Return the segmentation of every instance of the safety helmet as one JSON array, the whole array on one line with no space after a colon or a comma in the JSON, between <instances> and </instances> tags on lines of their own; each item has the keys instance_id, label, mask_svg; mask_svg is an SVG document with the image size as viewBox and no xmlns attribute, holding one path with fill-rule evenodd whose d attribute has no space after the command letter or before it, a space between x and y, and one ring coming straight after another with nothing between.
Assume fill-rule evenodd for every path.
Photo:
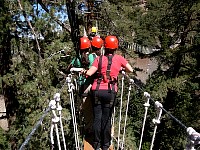
<instances>
[{"instance_id":1,"label":"safety helmet","mask_svg":"<svg viewBox=\"0 0 200 150\"><path fill-rule=\"evenodd\" d=\"M92 32L97 32L97 27L92 27Z\"/></svg>"},{"instance_id":2,"label":"safety helmet","mask_svg":"<svg viewBox=\"0 0 200 150\"><path fill-rule=\"evenodd\" d=\"M80 40L80 49L82 50L90 48L91 44L90 40L86 37L81 37Z\"/></svg>"},{"instance_id":3,"label":"safety helmet","mask_svg":"<svg viewBox=\"0 0 200 150\"><path fill-rule=\"evenodd\" d=\"M105 48L114 50L118 48L118 38L117 40L116 36L107 36L105 39L105 45L104 43Z\"/></svg>"},{"instance_id":4,"label":"safety helmet","mask_svg":"<svg viewBox=\"0 0 200 150\"><path fill-rule=\"evenodd\" d=\"M93 38L91 42L91 44L93 47L100 48L103 46L103 41L100 37L96 36L94 37Z\"/></svg>"}]
</instances>

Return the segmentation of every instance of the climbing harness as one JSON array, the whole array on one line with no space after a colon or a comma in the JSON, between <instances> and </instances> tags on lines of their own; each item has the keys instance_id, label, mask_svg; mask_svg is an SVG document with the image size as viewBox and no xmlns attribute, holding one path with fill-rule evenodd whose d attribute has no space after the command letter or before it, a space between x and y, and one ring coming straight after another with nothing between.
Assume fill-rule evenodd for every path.
<instances>
[{"instance_id":1,"label":"climbing harness","mask_svg":"<svg viewBox=\"0 0 200 150\"><path fill-rule=\"evenodd\" d=\"M102 80L107 83L108 83L108 89L110 93L111 91L111 99L110 104L107 105L112 106L114 104L115 92L115 85L117 81L117 80L113 78L110 75L110 71L112 70L110 70L112 63L112 57L113 59L114 55L109 55L105 56L108 58L108 61L106 73L104 76L101 72L102 64L103 55L102 54L99 58L98 69L98 74L97 85L95 91L95 104L100 104L100 103L98 99L98 92L100 85L100 84Z\"/></svg>"}]
</instances>

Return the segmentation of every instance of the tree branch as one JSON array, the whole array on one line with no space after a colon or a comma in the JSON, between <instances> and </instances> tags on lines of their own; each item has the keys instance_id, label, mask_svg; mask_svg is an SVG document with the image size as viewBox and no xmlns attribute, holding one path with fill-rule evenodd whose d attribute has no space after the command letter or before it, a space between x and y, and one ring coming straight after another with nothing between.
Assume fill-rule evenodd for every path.
<instances>
[{"instance_id":1,"label":"tree branch","mask_svg":"<svg viewBox=\"0 0 200 150\"><path fill-rule=\"evenodd\" d=\"M62 23L62 22L55 17L50 14L48 9L42 2L42 0L37 0L37 1L41 6L44 11L45 9L45 12L49 14L52 19L65 29L70 33L71 33L71 28L69 24Z\"/></svg>"},{"instance_id":2,"label":"tree branch","mask_svg":"<svg viewBox=\"0 0 200 150\"><path fill-rule=\"evenodd\" d=\"M32 25L28 19L26 14L21 4L20 0L17 0L20 8L22 10L23 14L23 15L25 18L30 28L31 28L32 32L35 37L36 42L38 50L39 59L40 61L41 55L41 50L37 37L38 37L33 28Z\"/></svg>"}]
</instances>

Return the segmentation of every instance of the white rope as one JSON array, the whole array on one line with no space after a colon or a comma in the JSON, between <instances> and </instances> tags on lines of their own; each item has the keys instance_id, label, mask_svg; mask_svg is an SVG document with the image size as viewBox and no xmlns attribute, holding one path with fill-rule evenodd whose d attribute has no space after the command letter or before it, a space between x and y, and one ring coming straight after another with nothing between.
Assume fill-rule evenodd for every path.
<instances>
[{"instance_id":1,"label":"white rope","mask_svg":"<svg viewBox=\"0 0 200 150\"><path fill-rule=\"evenodd\" d=\"M115 110L115 106L113 109L112 122L112 126L111 135L112 139L111 140L111 144L113 144L114 133L115 121L115 112L116 114Z\"/></svg>"},{"instance_id":2,"label":"white rope","mask_svg":"<svg viewBox=\"0 0 200 150\"><path fill-rule=\"evenodd\" d=\"M78 87L77 80L76 78L72 79L74 80L75 86L75 91L78 91Z\"/></svg>"},{"instance_id":3,"label":"white rope","mask_svg":"<svg viewBox=\"0 0 200 150\"><path fill-rule=\"evenodd\" d=\"M73 112L74 116L75 129L76 133L75 131L76 135L77 143L77 149L79 150L80 148L79 141L79 137L77 123L76 119L75 108L74 99L73 90L72 92L72 105L74 113Z\"/></svg>"},{"instance_id":4,"label":"white rope","mask_svg":"<svg viewBox=\"0 0 200 150\"><path fill-rule=\"evenodd\" d=\"M73 88L74 88L72 83L71 82L71 75L67 75L69 76L66 78L68 85L69 90L68 90L70 94L69 93L70 97L71 109L72 115L72 119L74 128L75 140L76 149L80 149L79 142L78 133L76 120L75 111L74 101L73 92Z\"/></svg>"},{"instance_id":5,"label":"white rope","mask_svg":"<svg viewBox=\"0 0 200 150\"><path fill-rule=\"evenodd\" d=\"M122 106L123 102L122 104L123 100L123 95L124 81L124 73L126 72L122 73L123 77L122 75L121 86L121 92L120 105L119 119L118 130L118 135L117 146L117 150L119 150L119 148L120 142L119 144L120 140L120 135L121 125L120 127L121 123L122 110Z\"/></svg>"},{"instance_id":6,"label":"white rope","mask_svg":"<svg viewBox=\"0 0 200 150\"><path fill-rule=\"evenodd\" d=\"M146 97L146 101L144 105L145 107L145 112L144 116L142 129L140 141L139 148L139 150L141 150L142 143L144 130L145 125L146 121L147 114L149 106L150 106L149 102L150 98L150 94L146 92L144 92L144 96Z\"/></svg>"},{"instance_id":7,"label":"white rope","mask_svg":"<svg viewBox=\"0 0 200 150\"><path fill-rule=\"evenodd\" d=\"M78 132L76 119L75 110L74 99L73 90L71 87L71 103L72 117L74 121L74 125L73 123L75 131L74 135L75 134L76 148L77 149L79 149L80 145L79 147L79 141Z\"/></svg>"},{"instance_id":8,"label":"white rope","mask_svg":"<svg viewBox=\"0 0 200 150\"><path fill-rule=\"evenodd\" d=\"M153 123L155 124L153 136L152 138L150 150L154 149L153 148L155 137L156 132L157 128L157 125L160 124L160 120L162 113L162 107L163 107L161 103L157 101L156 100L155 104L157 116L154 120L153 118Z\"/></svg>"},{"instance_id":9,"label":"white rope","mask_svg":"<svg viewBox=\"0 0 200 150\"><path fill-rule=\"evenodd\" d=\"M59 116L61 130L63 142L64 148L64 150L66 150L66 145L64 133L62 121L62 106L60 104L60 93L56 93L54 96L54 99L57 103L58 116Z\"/></svg>"},{"instance_id":10,"label":"white rope","mask_svg":"<svg viewBox=\"0 0 200 150\"><path fill-rule=\"evenodd\" d=\"M51 135L51 141L53 146L54 144L53 130L55 127L57 140L59 150L61 150L60 141L59 136L57 123L59 122L59 116L58 118L55 111L56 107L56 101L55 100L51 100L50 103L52 111L53 118L52 116L51 133L50 131Z\"/></svg>"},{"instance_id":11,"label":"white rope","mask_svg":"<svg viewBox=\"0 0 200 150\"><path fill-rule=\"evenodd\" d=\"M57 122L55 125L57 140L59 150L61 150L61 148L59 136L58 127Z\"/></svg>"},{"instance_id":12,"label":"white rope","mask_svg":"<svg viewBox=\"0 0 200 150\"><path fill-rule=\"evenodd\" d=\"M132 84L133 80L131 79L130 78L129 85L130 83L129 88L128 97L126 109L125 120L124 128L122 142L122 147L121 145L122 149L124 149L124 148L125 134L126 130L127 116L129 104L130 98L130 93L132 88Z\"/></svg>"},{"instance_id":13,"label":"white rope","mask_svg":"<svg viewBox=\"0 0 200 150\"><path fill-rule=\"evenodd\" d=\"M51 123L50 136L52 147L54 145L54 141L53 134L54 125L52 124Z\"/></svg>"}]
</instances>

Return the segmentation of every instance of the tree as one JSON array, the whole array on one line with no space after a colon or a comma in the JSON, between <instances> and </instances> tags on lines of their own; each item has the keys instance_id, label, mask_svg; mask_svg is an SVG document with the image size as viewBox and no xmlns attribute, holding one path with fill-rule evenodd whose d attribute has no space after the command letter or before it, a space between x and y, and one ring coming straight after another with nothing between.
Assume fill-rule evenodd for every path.
<instances>
[{"instance_id":1,"label":"tree","mask_svg":"<svg viewBox=\"0 0 200 150\"><path fill-rule=\"evenodd\" d=\"M10 3L3 1L0 8L1 18L1 39L0 43L1 47L1 64L2 94L6 97L7 113L10 123L10 130L6 135L9 140L7 144L12 146L12 149L18 149L42 114L42 113L48 106L49 101L62 85L65 79L59 72L61 70L65 70L70 60L70 57L63 58L61 57L62 53L57 53L62 50L69 51L72 47L68 32L67 33L62 30L59 31L59 26L41 9L37 9L38 4L32 3L25 1L17 3L17 1ZM50 126L51 117L49 115L43 122L41 126L37 131L32 139L28 145L30 149L39 149L51 147L48 137ZM69 101L64 101L64 99L68 99L68 94L64 91L60 91L63 93L62 102L65 107L63 110L64 115L67 119L70 115L69 110ZM65 122L65 128L69 131L66 135L68 139L72 138L70 130L72 130L71 125ZM57 11L61 10L66 11L65 7L51 7L51 11ZM68 142L68 147L73 147L73 142ZM19 4L22 6L20 10Z\"/></svg>"}]
</instances>

